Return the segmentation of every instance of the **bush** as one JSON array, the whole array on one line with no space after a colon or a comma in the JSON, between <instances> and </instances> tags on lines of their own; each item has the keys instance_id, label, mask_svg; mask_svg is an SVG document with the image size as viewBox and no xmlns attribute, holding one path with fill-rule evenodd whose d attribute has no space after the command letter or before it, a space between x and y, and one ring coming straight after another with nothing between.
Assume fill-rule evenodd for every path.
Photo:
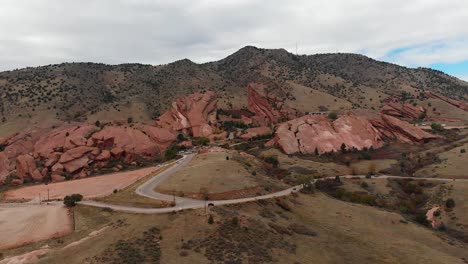
<instances>
[{"instance_id":1,"label":"bush","mask_svg":"<svg viewBox=\"0 0 468 264\"><path fill-rule=\"evenodd\" d=\"M209 144L210 142L211 141L207 138L205 137L200 137L198 138L194 141L194 143L195 145L200 146L205 146Z\"/></svg>"},{"instance_id":2,"label":"bush","mask_svg":"<svg viewBox=\"0 0 468 264\"><path fill-rule=\"evenodd\" d=\"M443 131L444 129L441 124L436 123L432 123L431 125L431 129L435 131Z\"/></svg>"},{"instance_id":3,"label":"bush","mask_svg":"<svg viewBox=\"0 0 468 264\"><path fill-rule=\"evenodd\" d=\"M273 156L267 156L263 158L265 162L272 164L275 168L276 167L279 165L279 161L278 161L277 157Z\"/></svg>"},{"instance_id":4,"label":"bush","mask_svg":"<svg viewBox=\"0 0 468 264\"><path fill-rule=\"evenodd\" d=\"M369 187L369 186L366 182L362 182L360 185L361 187L365 189Z\"/></svg>"},{"instance_id":5,"label":"bush","mask_svg":"<svg viewBox=\"0 0 468 264\"><path fill-rule=\"evenodd\" d=\"M465 153L467 151L465 149L461 149L460 152L461 153Z\"/></svg>"},{"instance_id":6,"label":"bush","mask_svg":"<svg viewBox=\"0 0 468 264\"><path fill-rule=\"evenodd\" d=\"M333 111L328 114L328 118L332 120L336 120L338 116L336 112L334 111Z\"/></svg>"},{"instance_id":7,"label":"bush","mask_svg":"<svg viewBox=\"0 0 468 264\"><path fill-rule=\"evenodd\" d=\"M416 215L414 220L418 223L422 225L428 226L430 223L425 214L424 213L420 213Z\"/></svg>"},{"instance_id":8,"label":"bush","mask_svg":"<svg viewBox=\"0 0 468 264\"><path fill-rule=\"evenodd\" d=\"M187 139L185 137L184 135L180 133L180 134L177 135L177 142L181 142Z\"/></svg>"},{"instance_id":9,"label":"bush","mask_svg":"<svg viewBox=\"0 0 468 264\"><path fill-rule=\"evenodd\" d=\"M213 216L211 214L208 219L208 224L213 224L214 222Z\"/></svg>"},{"instance_id":10,"label":"bush","mask_svg":"<svg viewBox=\"0 0 468 264\"><path fill-rule=\"evenodd\" d=\"M73 194L68 196L68 195L64 197L64 204L69 207L75 206L77 202L81 201L83 197L81 194Z\"/></svg>"},{"instance_id":11,"label":"bush","mask_svg":"<svg viewBox=\"0 0 468 264\"><path fill-rule=\"evenodd\" d=\"M455 206L455 201L451 198L450 198L446 200L446 207L449 208L454 208Z\"/></svg>"}]
</instances>

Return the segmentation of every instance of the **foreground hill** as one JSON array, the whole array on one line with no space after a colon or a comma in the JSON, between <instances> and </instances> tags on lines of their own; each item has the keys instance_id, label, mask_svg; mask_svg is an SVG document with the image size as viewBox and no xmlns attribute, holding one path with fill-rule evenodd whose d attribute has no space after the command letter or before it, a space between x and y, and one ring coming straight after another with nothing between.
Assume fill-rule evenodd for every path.
<instances>
[{"instance_id":1,"label":"foreground hill","mask_svg":"<svg viewBox=\"0 0 468 264\"><path fill-rule=\"evenodd\" d=\"M175 99L191 93L212 90L218 93L221 107L244 107L248 82L264 83L282 97L287 98L292 105L301 111L317 111L318 106L325 103L332 108L380 108L384 100L390 96L402 99L417 99L421 91L431 91L451 98L466 100L468 96L468 83L434 70L420 68L414 69L377 61L361 55L343 54L294 55L282 49L273 50L261 49L248 46L222 60L203 64L197 64L186 59L165 65L156 66L136 64L108 65L92 63L68 63L9 71L0 73L0 137L27 127L57 121L80 121L113 120L117 115L123 119L131 117L136 121L148 122L163 113Z\"/></svg>"}]
</instances>

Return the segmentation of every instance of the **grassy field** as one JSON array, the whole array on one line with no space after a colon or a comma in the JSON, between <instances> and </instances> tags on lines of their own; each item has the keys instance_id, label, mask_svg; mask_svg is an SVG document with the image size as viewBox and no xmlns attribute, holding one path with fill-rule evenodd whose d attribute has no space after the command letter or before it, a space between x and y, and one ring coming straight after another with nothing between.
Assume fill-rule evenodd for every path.
<instances>
[{"instance_id":1,"label":"grassy field","mask_svg":"<svg viewBox=\"0 0 468 264\"><path fill-rule=\"evenodd\" d=\"M446 177L463 178L468 178L468 152L462 153L462 149L468 151L468 143L460 143L461 145L457 147L451 149L447 151L442 152L443 150L441 149L438 156L441 160L441 163L433 164L420 169L415 174L416 177L438 177L442 178Z\"/></svg>"},{"instance_id":2,"label":"grassy field","mask_svg":"<svg viewBox=\"0 0 468 264\"><path fill-rule=\"evenodd\" d=\"M222 152L197 154L190 163L162 183L158 188L162 190L189 193L197 193L204 189L210 193L218 193L255 187L259 184L251 173L240 161L241 158L236 154L230 154ZM229 156L229 160L225 159Z\"/></svg>"},{"instance_id":3,"label":"grassy field","mask_svg":"<svg viewBox=\"0 0 468 264\"><path fill-rule=\"evenodd\" d=\"M213 208L211 213L215 224L209 225L204 210L191 210L174 214L156 215L143 215L112 212L97 208L78 206L75 211L77 232L60 240L47 241L52 250L41 259L41 263L111 263L117 256L121 262L141 259L158 258L161 263L223 263L236 260L240 263L258 262L263 263L463 263L462 258L468 258L466 246L448 237L444 234L416 224L404 222L400 215L372 207L339 201L318 192L312 195L301 194L297 197L291 197L254 203ZM93 231L98 230L106 226L110 227L97 236L87 239L71 247L66 247L70 242L85 238ZM4 256L38 248L42 244L5 252ZM145 250L144 243L154 243L152 250Z\"/></svg>"}]
</instances>

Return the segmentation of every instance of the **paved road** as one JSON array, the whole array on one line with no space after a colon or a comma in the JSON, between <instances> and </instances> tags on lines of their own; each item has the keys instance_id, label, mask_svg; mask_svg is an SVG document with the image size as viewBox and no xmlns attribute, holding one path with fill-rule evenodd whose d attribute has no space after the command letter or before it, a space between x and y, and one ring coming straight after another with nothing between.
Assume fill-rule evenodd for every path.
<instances>
[{"instance_id":1,"label":"paved road","mask_svg":"<svg viewBox=\"0 0 468 264\"><path fill-rule=\"evenodd\" d=\"M206 206L213 206L222 205L243 203L285 196L289 195L302 189L301 185L294 186L290 188L277 192L265 195L253 197L237 199L210 201L204 201L170 195L158 193L154 191L155 188L174 173L188 164L196 154L192 154L184 156L171 167L160 173L137 188L135 192L138 194L149 198L168 201L174 201L175 198L176 205L174 207L164 208L142 208L136 207L115 205L93 201L84 201L79 203L82 204L100 207L107 207L119 211L150 214L165 213L189 209L196 209L203 208ZM429 180L444 181L453 181L453 179L431 178L421 178L407 177L384 175L374 177L377 178L387 179L389 178ZM365 175L343 175L339 178L365 178ZM318 180L329 179L333 179L336 177L325 177L327 178L316 179L311 182L314 183ZM468 181L468 179L458 179L455 181Z\"/></svg>"}]
</instances>

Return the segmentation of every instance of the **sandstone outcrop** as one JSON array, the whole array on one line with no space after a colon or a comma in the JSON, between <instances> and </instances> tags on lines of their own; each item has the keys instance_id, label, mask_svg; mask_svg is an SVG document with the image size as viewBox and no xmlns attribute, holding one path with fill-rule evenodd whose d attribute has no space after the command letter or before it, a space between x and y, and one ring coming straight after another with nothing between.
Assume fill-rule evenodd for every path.
<instances>
[{"instance_id":1,"label":"sandstone outcrop","mask_svg":"<svg viewBox=\"0 0 468 264\"><path fill-rule=\"evenodd\" d=\"M135 163L138 156L149 158L161 153L175 140L175 135L166 129L146 125L136 124L132 127L109 125L100 130L94 125L82 123L73 123L71 124L58 124L52 128L34 129L28 130L0 139L0 144L5 151L0 151L0 184L4 184L8 176L14 176L11 180L21 184L25 180L42 181L47 180L58 181L63 180L64 173L75 178L85 177L89 175L88 168L92 163L96 163L97 167L103 167L111 160L123 157L122 161L131 164Z\"/></svg>"},{"instance_id":2,"label":"sandstone outcrop","mask_svg":"<svg viewBox=\"0 0 468 264\"><path fill-rule=\"evenodd\" d=\"M36 166L35 162L34 157L28 154L23 154L25 155L21 155L16 158L16 176L21 180L27 179L31 179L37 181L43 180L43 176L39 171Z\"/></svg>"},{"instance_id":3,"label":"sandstone outcrop","mask_svg":"<svg viewBox=\"0 0 468 264\"><path fill-rule=\"evenodd\" d=\"M340 151L342 144L346 144L346 149L378 148L384 145L384 140L396 140L407 143L414 143L419 144L438 137L424 131L417 127L409 123L387 115L376 115L372 117L352 113L348 113L333 121L323 116L313 116L309 115L288 121L279 125L275 133L274 141L268 142L268 145L277 144L287 154L299 153L310 154L317 152L319 153L334 152Z\"/></svg>"},{"instance_id":4,"label":"sandstone outcrop","mask_svg":"<svg viewBox=\"0 0 468 264\"><path fill-rule=\"evenodd\" d=\"M394 117L386 115L381 115L379 119L374 119L370 120L374 127L375 127L380 131L384 138L392 140L397 140L401 142L421 144L428 140L438 138L438 136L426 132L418 127L413 125L409 123Z\"/></svg>"},{"instance_id":5,"label":"sandstone outcrop","mask_svg":"<svg viewBox=\"0 0 468 264\"><path fill-rule=\"evenodd\" d=\"M91 137L96 143L101 142L108 141L112 140L114 144L113 147L117 147L122 148L126 152L144 156L153 156L160 153L162 146L160 146L147 135L140 130L132 127L116 126L108 126L98 132L94 133Z\"/></svg>"},{"instance_id":6,"label":"sandstone outcrop","mask_svg":"<svg viewBox=\"0 0 468 264\"><path fill-rule=\"evenodd\" d=\"M377 148L383 146L383 141L378 130L374 128L370 122L364 118L350 113L337 119L333 122L326 117L308 115L280 124L277 129L275 136L276 143L288 154L299 153L309 154L317 152L320 153L339 151L343 142L349 150L353 148L359 149L372 147Z\"/></svg>"},{"instance_id":7,"label":"sandstone outcrop","mask_svg":"<svg viewBox=\"0 0 468 264\"><path fill-rule=\"evenodd\" d=\"M426 110L422 107L414 106L410 104L391 103L387 103L381 110L381 113L387 115L395 117L400 119L411 120L417 119L421 117L422 114L426 112Z\"/></svg>"},{"instance_id":8,"label":"sandstone outcrop","mask_svg":"<svg viewBox=\"0 0 468 264\"><path fill-rule=\"evenodd\" d=\"M251 117L252 122L264 126L274 124L296 118L299 115L295 109L289 107L281 101L275 96L267 93L266 88L263 84L250 83L247 88L248 90L248 109L255 114L253 117Z\"/></svg>"},{"instance_id":9,"label":"sandstone outcrop","mask_svg":"<svg viewBox=\"0 0 468 264\"><path fill-rule=\"evenodd\" d=\"M212 134L214 131L213 127L216 123L216 115L217 105L216 94L210 91L205 93L196 93L180 99L173 103L171 108L160 117L156 122L157 126L174 131L179 131L186 134L190 133L195 137L206 137Z\"/></svg>"}]
</instances>

